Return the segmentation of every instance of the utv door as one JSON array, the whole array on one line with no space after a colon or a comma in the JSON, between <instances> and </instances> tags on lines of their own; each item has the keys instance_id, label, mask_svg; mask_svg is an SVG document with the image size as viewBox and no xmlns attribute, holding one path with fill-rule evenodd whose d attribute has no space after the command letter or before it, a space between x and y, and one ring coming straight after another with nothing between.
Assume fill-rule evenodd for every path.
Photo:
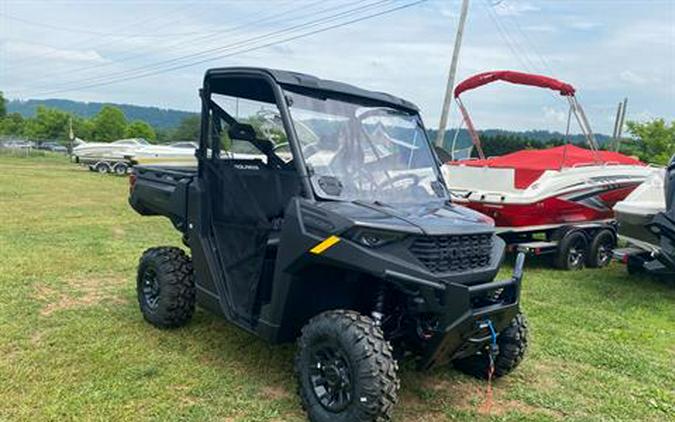
<instances>
[{"instance_id":1,"label":"utv door","mask_svg":"<svg viewBox=\"0 0 675 422\"><path fill-rule=\"evenodd\" d=\"M247 77L229 77L218 81L206 100L208 112L202 116L209 120L202 123L202 129L208 128L207 149L200 162L202 180L208 202L207 208L210 215L212 239L215 246L214 254L221 270L221 290L229 295L229 300L221 302L221 306L228 306L233 309L225 309L225 315L234 314L238 320L250 329L254 329L261 304L269 299L278 239L285 208L292 197L299 194L300 186L295 168L274 154L274 145L286 142L286 136L274 98L271 85L263 79Z\"/></svg>"}]
</instances>

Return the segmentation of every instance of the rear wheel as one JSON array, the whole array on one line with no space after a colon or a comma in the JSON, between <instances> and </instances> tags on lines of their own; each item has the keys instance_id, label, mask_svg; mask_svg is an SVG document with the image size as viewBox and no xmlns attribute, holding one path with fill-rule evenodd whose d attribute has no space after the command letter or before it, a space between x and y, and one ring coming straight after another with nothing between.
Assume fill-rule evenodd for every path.
<instances>
[{"instance_id":1,"label":"rear wheel","mask_svg":"<svg viewBox=\"0 0 675 422\"><path fill-rule=\"evenodd\" d=\"M117 163L113 168L114 173L119 176L123 176L127 174L129 167L126 163Z\"/></svg>"},{"instance_id":2,"label":"rear wheel","mask_svg":"<svg viewBox=\"0 0 675 422\"><path fill-rule=\"evenodd\" d=\"M159 247L146 250L140 260L137 276L137 293L139 305L144 318L152 324L160 328L174 328L182 326L189 322L194 312L195 306L195 289L192 264L190 259L183 250L175 247Z\"/></svg>"},{"instance_id":3,"label":"rear wheel","mask_svg":"<svg viewBox=\"0 0 675 422\"><path fill-rule=\"evenodd\" d=\"M95 165L94 166L94 171L95 171L100 174L104 174L110 172L110 167L107 163L103 162L100 162Z\"/></svg>"},{"instance_id":4,"label":"rear wheel","mask_svg":"<svg viewBox=\"0 0 675 422\"><path fill-rule=\"evenodd\" d=\"M523 314L518 314L511 322L509 326L503 330L498 334L497 343L499 347L499 352L496 357L494 363L495 367L493 377L497 378L508 374L514 370L522 361L526 352L528 343L528 331L527 320ZM455 360L453 364L456 368L468 374L478 378L487 379L488 377L490 365L489 357L486 351L475 355Z\"/></svg>"},{"instance_id":5,"label":"rear wheel","mask_svg":"<svg viewBox=\"0 0 675 422\"><path fill-rule=\"evenodd\" d=\"M568 233L560 240L554 262L555 267L564 270L577 270L583 268L586 259L587 243L586 238L583 233L577 231Z\"/></svg>"},{"instance_id":6,"label":"rear wheel","mask_svg":"<svg viewBox=\"0 0 675 422\"><path fill-rule=\"evenodd\" d=\"M586 265L591 268L600 268L609 265L612 259L612 251L616 244L614 233L608 229L603 229L596 233L591 242L588 249L588 253L586 261Z\"/></svg>"},{"instance_id":7,"label":"rear wheel","mask_svg":"<svg viewBox=\"0 0 675 422\"><path fill-rule=\"evenodd\" d=\"M303 329L298 342L298 349L295 361L295 368L301 400L310 420L315 422L334 421L354 422L377 421L389 421L396 401L399 384L397 373L398 366L392 355L392 348L384 338L381 330L372 320L353 311L338 310L325 312L311 319Z\"/></svg>"}]
</instances>

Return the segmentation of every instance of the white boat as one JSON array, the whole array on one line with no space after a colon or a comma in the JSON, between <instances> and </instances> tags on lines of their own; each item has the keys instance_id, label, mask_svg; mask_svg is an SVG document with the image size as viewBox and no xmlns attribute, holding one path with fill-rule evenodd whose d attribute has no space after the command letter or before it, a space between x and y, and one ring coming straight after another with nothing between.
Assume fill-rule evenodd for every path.
<instances>
[{"instance_id":1,"label":"white boat","mask_svg":"<svg viewBox=\"0 0 675 422\"><path fill-rule=\"evenodd\" d=\"M667 274L670 278L675 272L675 154L667 168L654 173L651 177L623 201L618 203L614 208L619 226L619 236L628 242L630 247L616 251L614 255L627 265L629 273L635 273L644 270L658 274Z\"/></svg>"},{"instance_id":2,"label":"white boat","mask_svg":"<svg viewBox=\"0 0 675 422\"><path fill-rule=\"evenodd\" d=\"M574 95L575 89L569 84L545 76L509 71L496 71L476 75L460 83L455 89L454 94L475 148L480 159L459 160L455 154L454 161L444 164L443 171L449 190L455 194L457 203L468 206L493 218L500 232L532 232L570 225L605 222L613 218L612 206L624 198L651 175L653 169L637 160L619 153L599 149L585 115ZM589 149L568 145L540 150L524 150L498 157L485 158L479 136L459 96L463 92L499 80L517 84L534 86L556 90L569 101L568 130L571 119L574 115L588 141Z\"/></svg>"},{"instance_id":3,"label":"white boat","mask_svg":"<svg viewBox=\"0 0 675 422\"><path fill-rule=\"evenodd\" d=\"M619 225L619 236L633 245L646 250L654 249L660 244L659 236L648 229L647 225L651 222L658 213L665 211L666 205L664 182L666 169L655 169L651 177L644 182L622 201L618 202L613 209Z\"/></svg>"},{"instance_id":4,"label":"white boat","mask_svg":"<svg viewBox=\"0 0 675 422\"><path fill-rule=\"evenodd\" d=\"M99 142L83 143L73 148L72 155L75 162L90 165L95 165L99 163L114 163L124 161L126 156L131 155L138 149L146 147L150 145L145 139L139 138L132 138L128 139L123 139L108 143Z\"/></svg>"},{"instance_id":5,"label":"white boat","mask_svg":"<svg viewBox=\"0 0 675 422\"><path fill-rule=\"evenodd\" d=\"M195 142L177 142L166 145L152 145L137 149L133 153L125 157L134 165L153 165L167 167L193 167L197 165L195 153L198 146Z\"/></svg>"}]
</instances>

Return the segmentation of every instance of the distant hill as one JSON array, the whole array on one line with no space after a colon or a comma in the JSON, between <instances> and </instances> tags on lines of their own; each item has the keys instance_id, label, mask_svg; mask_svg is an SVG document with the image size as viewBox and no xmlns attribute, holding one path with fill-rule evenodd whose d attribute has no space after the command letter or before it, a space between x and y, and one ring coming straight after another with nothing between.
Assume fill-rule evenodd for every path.
<instances>
[{"instance_id":1,"label":"distant hill","mask_svg":"<svg viewBox=\"0 0 675 422\"><path fill-rule=\"evenodd\" d=\"M498 129L487 129L479 131L481 136L492 137L499 135L506 136L520 137L543 143L552 140L565 140L565 133L542 130L512 131ZM461 128L457 138L457 144L459 148L471 145L471 140L468 131ZM446 131L445 138L445 145L447 149L451 148L453 140L455 136L455 129ZM583 144L586 142L584 135L580 134L573 134L569 136L570 143ZM602 134L594 134L598 143L602 145L611 140L610 136ZM427 129L431 140L436 140L437 129Z\"/></svg>"},{"instance_id":2,"label":"distant hill","mask_svg":"<svg viewBox=\"0 0 675 422\"><path fill-rule=\"evenodd\" d=\"M184 118L196 114L192 112L134 105L91 102L83 102L61 99L49 99L45 100L28 100L24 101L14 100L9 100L7 104L8 112L17 112L26 117L32 117L39 105L56 108L84 117L90 117L94 115L105 105L113 105L120 108L125 114L128 120L144 120L156 128L165 129L171 129L177 127ZM485 136L492 136L501 135L522 137L540 142L544 142L554 139L564 139L564 133L542 130L512 131L497 129L488 129L479 132ZM471 141L467 131L463 128L458 135L459 145L469 145ZM455 135L454 129L446 131L445 144L449 148ZM582 134L570 135L571 143L582 143L586 141ZM601 145L608 141L611 137L601 134L596 134L596 138ZM435 139L436 129L429 129L431 139Z\"/></svg>"},{"instance_id":3,"label":"distant hill","mask_svg":"<svg viewBox=\"0 0 675 422\"><path fill-rule=\"evenodd\" d=\"M125 104L118 104L91 102L83 102L61 99L47 99L45 100L28 100L24 101L14 100L9 100L7 104L8 112L17 112L26 117L32 117L35 113L38 106L43 106L60 109L83 117L91 117L97 113L104 105L113 105L120 108L124 113L128 120L133 120L137 119L145 121L155 127L162 129L176 128L185 117L196 114L191 112Z\"/></svg>"}]
</instances>

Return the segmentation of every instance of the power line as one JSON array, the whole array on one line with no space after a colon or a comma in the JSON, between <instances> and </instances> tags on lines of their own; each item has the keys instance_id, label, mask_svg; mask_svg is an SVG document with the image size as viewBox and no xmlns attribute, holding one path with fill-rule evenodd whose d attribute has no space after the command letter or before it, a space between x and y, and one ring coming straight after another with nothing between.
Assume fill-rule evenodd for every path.
<instances>
[{"instance_id":1,"label":"power line","mask_svg":"<svg viewBox=\"0 0 675 422\"><path fill-rule=\"evenodd\" d=\"M46 95L57 93L103 86L148 77L205 63L224 58L255 51L272 46L296 40L363 21L388 14L418 5L429 0L416 0L416 1L399 6L349 20L311 31L253 47L246 49L193 62L142 74L103 82L95 84L86 85L75 88L39 94L35 96Z\"/></svg>"},{"instance_id":2,"label":"power line","mask_svg":"<svg viewBox=\"0 0 675 422\"><path fill-rule=\"evenodd\" d=\"M520 34L525 41L525 42L534 54L539 60L542 65L542 68L546 69L549 73L554 73L551 67L548 62L545 58L539 51L536 46L522 28L521 24L516 15L509 15L509 17Z\"/></svg>"},{"instance_id":3,"label":"power line","mask_svg":"<svg viewBox=\"0 0 675 422\"><path fill-rule=\"evenodd\" d=\"M517 39L511 37L506 27L502 26L498 16L491 7L489 0L485 0L484 6L485 5L488 15L497 29L501 37L507 45L516 59L524 68L530 72L537 72L537 67L529 57L525 48L518 45ZM559 98L552 92L546 89L546 93L557 100ZM521 52L520 48L522 48L523 55L521 58Z\"/></svg>"},{"instance_id":4,"label":"power line","mask_svg":"<svg viewBox=\"0 0 675 422\"><path fill-rule=\"evenodd\" d=\"M253 24L258 24L264 22L278 22L273 18L285 17L299 10L308 10L319 4L324 3L324 0L318 0L304 5L267 16L256 13L249 14L244 17L244 22L233 27L213 33L203 34L199 37L185 40L180 40L161 46L164 48L180 46L186 44L193 45L203 40L211 38L217 35L226 35L240 29L249 27ZM98 63L90 66L78 67L67 72L59 71L41 75L41 76L33 81L37 82L66 74L70 75L84 72L95 69L116 65L133 60L137 58L148 58L148 53L142 52L123 56L117 59L113 62ZM86 78L84 81L101 78L101 76ZM71 84L73 82L67 82L61 85ZM83 82L81 78L78 82ZM21 90L17 92L22 92L26 90ZM254 19L247 20L249 17Z\"/></svg>"},{"instance_id":5,"label":"power line","mask_svg":"<svg viewBox=\"0 0 675 422\"><path fill-rule=\"evenodd\" d=\"M189 8L194 8L194 4L183 4L178 7L172 8L166 13L155 14L150 17L144 17L116 27L115 34L124 29L140 26L144 27L146 31L153 29L160 29L174 23L180 20L173 20L168 22L163 22L157 26L148 26L149 23L162 19L173 16L180 13ZM85 38L69 48L74 49L86 47L92 49L96 49L124 41L132 38L124 37L110 37L93 36ZM45 64L43 59L28 58L23 60L13 60L10 64L10 68L38 65L42 68ZM100 43L101 38L108 39ZM76 70L81 68L75 68ZM44 78L46 75L42 75Z\"/></svg>"},{"instance_id":6,"label":"power line","mask_svg":"<svg viewBox=\"0 0 675 422\"><path fill-rule=\"evenodd\" d=\"M534 71L536 67L532 63L529 59L525 53L524 57L521 57L521 53L517 47L517 43L513 41L506 31L502 26L493 10L491 5L488 0L486 0L484 4L488 15L497 29L500 36L506 44L511 51L513 55L520 64L529 71Z\"/></svg>"},{"instance_id":7,"label":"power line","mask_svg":"<svg viewBox=\"0 0 675 422\"><path fill-rule=\"evenodd\" d=\"M252 43L279 36L289 32L293 32L311 27L315 27L324 24L332 22L353 14L359 13L390 1L391 0L380 0L363 6L354 8L327 16L298 24L282 29L274 31L214 48L203 50L199 52L161 61L114 73L77 80L77 84L85 83L89 82L94 83L117 77L125 77L135 74L143 74L155 68L161 68L167 65L191 59L199 59L215 53L240 48ZM49 90L49 93L59 92L74 84L70 82L63 85L65 88L58 88L54 90ZM363 3L365 0L360 0L348 4L354 4Z\"/></svg>"},{"instance_id":8,"label":"power line","mask_svg":"<svg viewBox=\"0 0 675 422\"><path fill-rule=\"evenodd\" d=\"M6 19L17 21L29 26L33 26L43 29L48 29L56 31L99 36L114 37L139 38L160 38L172 36L182 36L200 34L204 33L199 31L170 33L154 34L146 32L130 34L125 34L117 32L101 32L75 28L71 27L63 27L42 22L37 22L0 12L0 15Z\"/></svg>"}]
</instances>

